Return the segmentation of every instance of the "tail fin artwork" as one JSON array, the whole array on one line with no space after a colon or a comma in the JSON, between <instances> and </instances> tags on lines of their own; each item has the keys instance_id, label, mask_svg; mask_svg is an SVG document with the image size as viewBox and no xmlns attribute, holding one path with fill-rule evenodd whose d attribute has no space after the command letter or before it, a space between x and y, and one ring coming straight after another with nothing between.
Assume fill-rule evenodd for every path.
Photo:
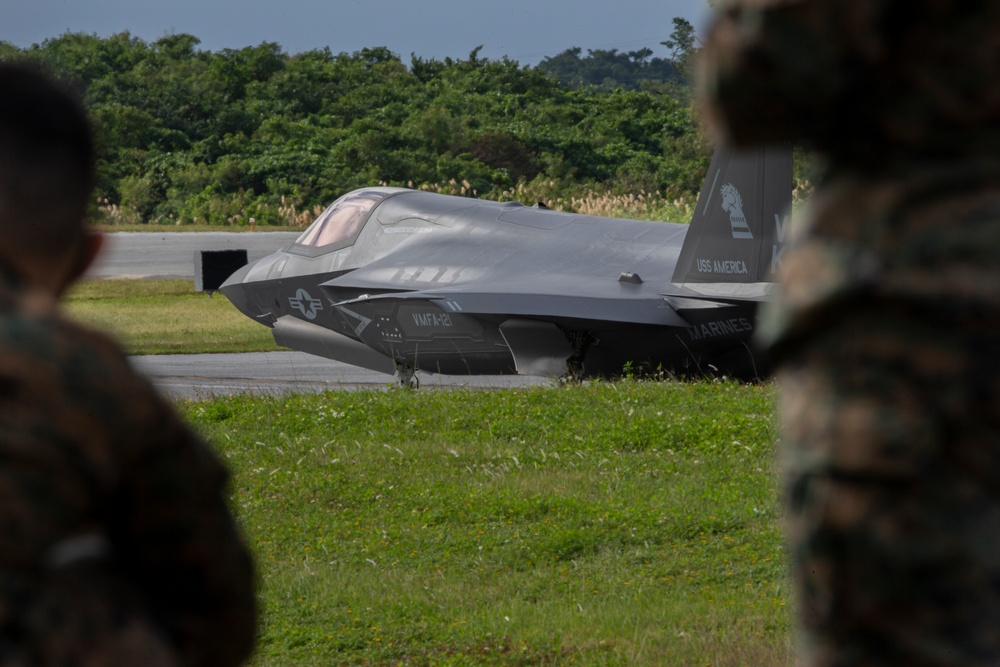
<instances>
[{"instance_id":1,"label":"tail fin artwork","mask_svg":"<svg viewBox=\"0 0 1000 667\"><path fill-rule=\"evenodd\" d=\"M672 277L673 283L749 283L772 282L784 251L785 234L791 204L792 158L790 148L772 148L738 152L720 146L715 153L701 191L693 218Z\"/></svg>"}]
</instances>

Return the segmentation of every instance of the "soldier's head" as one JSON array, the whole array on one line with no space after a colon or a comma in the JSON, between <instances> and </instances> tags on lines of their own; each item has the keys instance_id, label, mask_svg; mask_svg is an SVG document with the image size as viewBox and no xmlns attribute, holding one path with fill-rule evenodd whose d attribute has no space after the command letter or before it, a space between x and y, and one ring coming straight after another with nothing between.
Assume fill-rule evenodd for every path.
<instances>
[{"instance_id":1,"label":"soldier's head","mask_svg":"<svg viewBox=\"0 0 1000 667\"><path fill-rule=\"evenodd\" d=\"M58 282L52 272L60 272L59 280L67 283L79 276L93 258L99 243L85 233L84 216L94 182L95 162L92 132L80 97L35 65L25 62L0 62L0 265L29 279L50 274L52 283Z\"/></svg>"}]
</instances>

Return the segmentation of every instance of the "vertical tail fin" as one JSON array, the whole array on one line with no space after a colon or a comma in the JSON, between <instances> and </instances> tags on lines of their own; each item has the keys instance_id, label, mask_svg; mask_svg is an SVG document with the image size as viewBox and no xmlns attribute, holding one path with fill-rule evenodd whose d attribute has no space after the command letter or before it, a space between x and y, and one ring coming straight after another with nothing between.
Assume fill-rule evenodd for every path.
<instances>
[{"instance_id":1,"label":"vertical tail fin","mask_svg":"<svg viewBox=\"0 0 1000 667\"><path fill-rule=\"evenodd\" d=\"M701 191L693 218L671 280L675 283L739 283L772 282L784 249L784 238L791 204L792 160L790 148L770 148L739 152L720 146L716 150Z\"/></svg>"}]
</instances>

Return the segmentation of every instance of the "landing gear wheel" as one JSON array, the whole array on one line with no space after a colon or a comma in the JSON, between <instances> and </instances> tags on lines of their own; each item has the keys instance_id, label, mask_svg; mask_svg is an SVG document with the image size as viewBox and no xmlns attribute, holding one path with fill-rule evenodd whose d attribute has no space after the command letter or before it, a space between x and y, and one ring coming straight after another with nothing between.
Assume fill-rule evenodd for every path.
<instances>
[{"instance_id":1,"label":"landing gear wheel","mask_svg":"<svg viewBox=\"0 0 1000 667\"><path fill-rule=\"evenodd\" d=\"M581 361L577 360L572 356L567 362L567 369L565 373L559 377L559 382L564 385L577 384L582 383L584 375L584 367Z\"/></svg>"},{"instance_id":2,"label":"landing gear wheel","mask_svg":"<svg viewBox=\"0 0 1000 667\"><path fill-rule=\"evenodd\" d=\"M562 384L578 384L582 383L585 373L584 360L589 347L600 342L597 338L588 332L584 331L566 331L566 335L575 352L566 360L566 371L559 379Z\"/></svg>"},{"instance_id":3,"label":"landing gear wheel","mask_svg":"<svg viewBox=\"0 0 1000 667\"><path fill-rule=\"evenodd\" d=\"M396 368L395 376L401 387L409 389L418 389L420 385L419 379L414 368L402 365L397 365Z\"/></svg>"}]
</instances>

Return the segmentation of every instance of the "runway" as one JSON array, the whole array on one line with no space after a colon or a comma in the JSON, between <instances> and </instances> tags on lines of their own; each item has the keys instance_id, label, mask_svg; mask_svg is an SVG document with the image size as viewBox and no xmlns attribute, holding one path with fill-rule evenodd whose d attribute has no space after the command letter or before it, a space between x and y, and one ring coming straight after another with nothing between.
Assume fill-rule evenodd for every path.
<instances>
[{"instance_id":1,"label":"runway","mask_svg":"<svg viewBox=\"0 0 1000 667\"><path fill-rule=\"evenodd\" d=\"M315 393L337 390L378 390L396 387L397 383L392 376L295 351L279 351L236 354L165 355L132 357L131 361L136 369L151 379L162 392L174 399L201 400L236 394L272 396L294 393ZM458 376L418 373L421 389L484 389L550 386L554 381L543 378L523 376Z\"/></svg>"},{"instance_id":2,"label":"runway","mask_svg":"<svg viewBox=\"0 0 1000 667\"><path fill-rule=\"evenodd\" d=\"M257 233L209 232L119 232L105 235L106 241L101 255L85 276L89 278L180 278L193 279L195 272L196 251L215 250L246 249L251 263L291 243L299 236L300 232L261 232Z\"/></svg>"},{"instance_id":3,"label":"runway","mask_svg":"<svg viewBox=\"0 0 1000 667\"><path fill-rule=\"evenodd\" d=\"M278 351L257 353L137 356L130 359L136 369L147 376L166 395L179 400L201 400L236 394L270 396L294 393L315 393L332 390L385 389L397 386L392 376L299 352ZM231 233L224 232L108 233L104 253L87 274L87 278L169 278L194 279L196 252L201 250L246 249L251 262L293 242L299 234L295 232ZM524 376L454 376L418 373L422 388L468 388L477 389L546 386L554 382L548 379Z\"/></svg>"}]
</instances>

